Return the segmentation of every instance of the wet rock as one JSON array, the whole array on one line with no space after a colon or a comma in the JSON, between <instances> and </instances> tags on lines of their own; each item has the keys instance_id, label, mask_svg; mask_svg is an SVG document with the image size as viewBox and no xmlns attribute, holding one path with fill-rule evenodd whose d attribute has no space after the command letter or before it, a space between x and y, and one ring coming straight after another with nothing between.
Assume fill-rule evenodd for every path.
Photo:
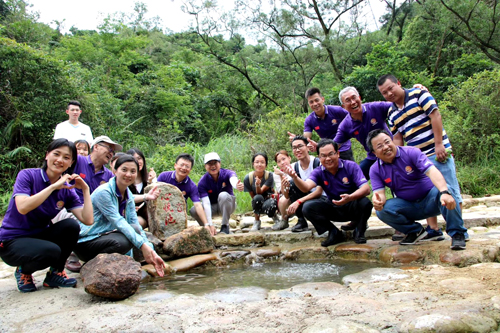
<instances>
[{"instance_id":1,"label":"wet rock","mask_svg":"<svg viewBox=\"0 0 500 333\"><path fill-rule=\"evenodd\" d=\"M158 302L160 303L166 300L176 296L176 294L168 291L163 290L159 291L155 290L151 290L151 291L142 292L131 297L129 300L141 303L147 303Z\"/></svg>"},{"instance_id":2,"label":"wet rock","mask_svg":"<svg viewBox=\"0 0 500 333\"><path fill-rule=\"evenodd\" d=\"M149 264L142 266L142 270L146 272L151 276L154 277L158 277L158 275L154 266L150 264ZM165 263L164 274L164 276L168 276L174 274L175 272L175 270L167 263Z\"/></svg>"},{"instance_id":3,"label":"wet rock","mask_svg":"<svg viewBox=\"0 0 500 333\"><path fill-rule=\"evenodd\" d=\"M483 261L483 253L478 251L466 250L468 251L463 251L459 252L455 251L444 252L439 255L439 259L442 263L451 264L461 267L466 266L477 263Z\"/></svg>"},{"instance_id":4,"label":"wet rock","mask_svg":"<svg viewBox=\"0 0 500 333\"><path fill-rule=\"evenodd\" d=\"M201 265L208 261L214 260L218 260L217 255L212 253L212 254L197 255L185 258L169 261L168 263L174 270L179 272L182 271L186 271L193 268Z\"/></svg>"},{"instance_id":5,"label":"wet rock","mask_svg":"<svg viewBox=\"0 0 500 333\"><path fill-rule=\"evenodd\" d=\"M203 296L207 298L216 301L220 301L228 303L243 303L250 302L261 301L267 298L268 290L263 288L257 287L235 287L233 288L219 289L208 293Z\"/></svg>"},{"instance_id":6,"label":"wet rock","mask_svg":"<svg viewBox=\"0 0 500 333\"><path fill-rule=\"evenodd\" d=\"M134 294L138 288L142 277L140 264L134 261L131 257L114 253L112 254L101 254L86 263L82 268L80 272L84 286L85 291L90 294L106 298L117 299L124 299Z\"/></svg>"},{"instance_id":7,"label":"wet rock","mask_svg":"<svg viewBox=\"0 0 500 333\"><path fill-rule=\"evenodd\" d=\"M170 236L180 232L187 227L187 217L185 200L180 190L175 186L161 182L156 183L145 188L146 193L156 185L160 191L160 196L155 200L147 201L147 206L149 230L153 235L161 240L164 240Z\"/></svg>"},{"instance_id":8,"label":"wet rock","mask_svg":"<svg viewBox=\"0 0 500 333\"><path fill-rule=\"evenodd\" d=\"M427 332L451 332L455 333L470 332L490 332L497 329L497 324L492 318L486 317L479 314L473 314L475 315L461 313L449 315L436 313L436 314L425 315L414 319L401 325L401 331L404 332L414 333Z\"/></svg>"},{"instance_id":9,"label":"wet rock","mask_svg":"<svg viewBox=\"0 0 500 333\"><path fill-rule=\"evenodd\" d=\"M318 332L327 333L342 333L346 332L367 333L378 333L378 330L365 325L360 324L355 322L343 319L326 319L322 320L318 320L313 324L309 326L301 332L308 333L314 333Z\"/></svg>"},{"instance_id":10,"label":"wet rock","mask_svg":"<svg viewBox=\"0 0 500 333\"><path fill-rule=\"evenodd\" d=\"M371 283L381 281L405 279L409 277L403 270L394 268L372 268L358 273L345 276L341 281L346 285L353 283Z\"/></svg>"},{"instance_id":11,"label":"wet rock","mask_svg":"<svg viewBox=\"0 0 500 333\"><path fill-rule=\"evenodd\" d=\"M211 252L214 247L213 239L208 230L203 227L199 226L197 227L190 227L178 233L167 238L163 243L163 253L168 259L173 258L185 257L192 255Z\"/></svg>"},{"instance_id":12,"label":"wet rock","mask_svg":"<svg viewBox=\"0 0 500 333\"><path fill-rule=\"evenodd\" d=\"M221 252L220 257L223 258L228 258L232 260L238 260L245 257L246 256L252 252L248 251L223 251L225 252Z\"/></svg>"},{"instance_id":13,"label":"wet rock","mask_svg":"<svg viewBox=\"0 0 500 333\"><path fill-rule=\"evenodd\" d=\"M270 257L279 256L281 252L280 248L278 247L275 247L271 248L267 248L257 249L255 252L256 255L260 257L266 258Z\"/></svg>"},{"instance_id":14,"label":"wet rock","mask_svg":"<svg viewBox=\"0 0 500 333\"><path fill-rule=\"evenodd\" d=\"M393 260L394 255L398 252L399 248L399 246L392 246L382 250L379 255L379 258L382 262L387 263L391 263Z\"/></svg>"},{"instance_id":15,"label":"wet rock","mask_svg":"<svg viewBox=\"0 0 500 333\"><path fill-rule=\"evenodd\" d=\"M219 234L214 237L215 247L227 246L243 247L256 246L262 246L265 242L265 238L264 234L255 232L250 233L229 235L225 234Z\"/></svg>"},{"instance_id":16,"label":"wet rock","mask_svg":"<svg viewBox=\"0 0 500 333\"><path fill-rule=\"evenodd\" d=\"M347 244L341 244L331 249L335 254L345 259L368 259L372 256L369 255L377 249L376 246L369 244L361 244L349 243Z\"/></svg>"},{"instance_id":17,"label":"wet rock","mask_svg":"<svg viewBox=\"0 0 500 333\"><path fill-rule=\"evenodd\" d=\"M406 251L402 252L398 252L393 255L393 260L400 263L407 264L413 262L421 261L423 258L423 254L418 251Z\"/></svg>"},{"instance_id":18,"label":"wet rock","mask_svg":"<svg viewBox=\"0 0 500 333\"><path fill-rule=\"evenodd\" d=\"M302 247L300 248L296 248L285 252L285 259L309 259L326 258L328 257L330 252L329 252L328 248L322 247Z\"/></svg>"}]
</instances>

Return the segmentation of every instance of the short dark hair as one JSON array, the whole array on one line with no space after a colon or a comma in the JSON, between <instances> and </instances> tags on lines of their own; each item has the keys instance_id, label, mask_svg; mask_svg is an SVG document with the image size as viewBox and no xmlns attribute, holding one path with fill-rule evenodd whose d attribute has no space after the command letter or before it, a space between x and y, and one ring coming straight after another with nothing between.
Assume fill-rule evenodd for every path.
<instances>
[{"instance_id":1,"label":"short dark hair","mask_svg":"<svg viewBox=\"0 0 500 333\"><path fill-rule=\"evenodd\" d=\"M283 155L288 156L286 157L290 157L289 153L285 150L281 150L277 152L276 152L274 156L274 159L277 164L277 159L278 155L282 154Z\"/></svg>"},{"instance_id":2,"label":"short dark hair","mask_svg":"<svg viewBox=\"0 0 500 333\"><path fill-rule=\"evenodd\" d=\"M398 79L392 74L387 74L382 76L381 76L377 82L377 87L381 86L388 80L389 80L394 83L398 83Z\"/></svg>"},{"instance_id":3,"label":"short dark hair","mask_svg":"<svg viewBox=\"0 0 500 333\"><path fill-rule=\"evenodd\" d=\"M338 152L338 144L331 139L329 139L323 138L325 139L321 139L317 144L317 154L319 155L320 148L322 148L327 145L333 145L335 152Z\"/></svg>"},{"instance_id":4,"label":"short dark hair","mask_svg":"<svg viewBox=\"0 0 500 333\"><path fill-rule=\"evenodd\" d=\"M81 109L81 105L79 101L75 100L70 100L72 101L69 101L67 105L67 109L69 109L70 105L74 105L80 107Z\"/></svg>"},{"instance_id":5,"label":"short dark hair","mask_svg":"<svg viewBox=\"0 0 500 333\"><path fill-rule=\"evenodd\" d=\"M125 154L126 153L121 152L117 152L119 153L114 154L111 158L109 162L110 167L111 165L114 161L115 161L121 156Z\"/></svg>"},{"instance_id":6,"label":"short dark hair","mask_svg":"<svg viewBox=\"0 0 500 333\"><path fill-rule=\"evenodd\" d=\"M308 142L307 138L302 135L297 135L292 139L291 144L292 146L293 144L293 142L297 140L302 140L306 146L308 143Z\"/></svg>"},{"instance_id":7,"label":"short dark hair","mask_svg":"<svg viewBox=\"0 0 500 333\"><path fill-rule=\"evenodd\" d=\"M266 153L262 152L259 152L255 154L252 157L252 165L254 162L256 157L259 156L263 156L265 160L266 166L268 165L268 157Z\"/></svg>"},{"instance_id":8,"label":"short dark hair","mask_svg":"<svg viewBox=\"0 0 500 333\"><path fill-rule=\"evenodd\" d=\"M320 94L318 95L322 96L320 91L319 88L315 87L312 87L307 90L305 94L305 98L307 99L315 94Z\"/></svg>"},{"instance_id":9,"label":"short dark hair","mask_svg":"<svg viewBox=\"0 0 500 333\"><path fill-rule=\"evenodd\" d=\"M366 140L366 143L370 151L372 152L374 151L373 146L371 141L380 134L385 134L391 138L392 139L391 135L384 129L377 129L370 132L369 133Z\"/></svg>"},{"instance_id":10,"label":"short dark hair","mask_svg":"<svg viewBox=\"0 0 500 333\"><path fill-rule=\"evenodd\" d=\"M137 148L131 148L125 153L133 156L135 154L139 155L143 160L143 169L138 171L141 175L143 185L144 189L147 185L148 177L148 172L146 164L146 160L144 155L142 151Z\"/></svg>"},{"instance_id":11,"label":"short dark hair","mask_svg":"<svg viewBox=\"0 0 500 333\"><path fill-rule=\"evenodd\" d=\"M187 160L191 162L191 169L194 165L194 159L192 155L185 153L180 153L176 158L175 164L176 163L180 160L178 159L183 159Z\"/></svg>"},{"instance_id":12,"label":"short dark hair","mask_svg":"<svg viewBox=\"0 0 500 333\"><path fill-rule=\"evenodd\" d=\"M46 154L58 148L67 146L70 150L72 155L72 163L68 169L64 172L62 173L67 173L72 174L77 160L77 151L76 147L74 143L68 140L63 138L59 138L52 141L49 145L46 150ZM42 166L42 168L45 172L47 169L47 162L48 161L44 160Z\"/></svg>"},{"instance_id":13,"label":"short dark hair","mask_svg":"<svg viewBox=\"0 0 500 333\"><path fill-rule=\"evenodd\" d=\"M139 166L137 161L132 155L126 154L122 154L116 161L114 168L116 170L123 164L129 162L133 162L136 164L137 168L137 170L139 170Z\"/></svg>"}]
</instances>

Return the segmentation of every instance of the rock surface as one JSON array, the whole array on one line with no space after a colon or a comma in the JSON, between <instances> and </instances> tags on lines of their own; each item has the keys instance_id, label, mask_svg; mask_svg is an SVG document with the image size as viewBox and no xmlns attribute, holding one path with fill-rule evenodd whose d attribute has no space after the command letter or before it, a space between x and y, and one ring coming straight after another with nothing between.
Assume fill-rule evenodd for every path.
<instances>
[{"instance_id":1,"label":"rock surface","mask_svg":"<svg viewBox=\"0 0 500 333\"><path fill-rule=\"evenodd\" d=\"M209 231L204 227L198 226L200 227L190 227L178 233L167 238L163 243L163 254L165 259L169 259L185 257L197 254L201 254L211 252L214 247L213 239Z\"/></svg>"},{"instance_id":2,"label":"rock surface","mask_svg":"<svg viewBox=\"0 0 500 333\"><path fill-rule=\"evenodd\" d=\"M156 238L163 240L187 228L187 222L186 203L181 191L173 185L161 182L156 183L145 188L145 194L155 185L160 191L160 196L155 200L147 201L147 206L149 230Z\"/></svg>"},{"instance_id":3,"label":"rock surface","mask_svg":"<svg viewBox=\"0 0 500 333\"><path fill-rule=\"evenodd\" d=\"M106 298L117 299L124 299L132 295L138 290L142 277L140 264L136 262L130 257L114 253L112 254L100 254L96 257L85 264L80 271L85 291L90 294Z\"/></svg>"}]
</instances>

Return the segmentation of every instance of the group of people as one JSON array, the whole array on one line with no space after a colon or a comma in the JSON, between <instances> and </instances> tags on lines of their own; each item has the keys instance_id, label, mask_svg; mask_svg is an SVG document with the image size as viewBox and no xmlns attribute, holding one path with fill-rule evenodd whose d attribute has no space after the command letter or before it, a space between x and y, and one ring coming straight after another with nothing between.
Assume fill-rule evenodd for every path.
<instances>
[{"instance_id":1,"label":"group of people","mask_svg":"<svg viewBox=\"0 0 500 333\"><path fill-rule=\"evenodd\" d=\"M268 155L259 152L252 157L253 170L241 181L233 170L221 168L221 158L215 151L204 156L205 173L196 185L189 177L195 159L187 153L177 156L173 170L156 174L152 168L148 170L144 154L135 147L121 154L123 147L106 136L93 137L89 127L79 122L81 107L77 101L71 101L66 111L70 119L57 126L53 142L48 146L42 169L23 169L17 176L12 197L0 230L0 256L5 263L14 266L18 289L24 293L37 290L32 275L35 271L50 267L42 285L49 287L75 287L76 280L67 276L64 267L77 272L81 261L87 262L101 253L131 254L132 247L141 250L146 262L154 265L159 276L163 275L164 264L143 231L148 224L145 202L158 198L160 192L155 185L145 194L145 187L156 182L170 183L180 189L185 198L192 200L191 216L215 236L216 232L212 218L217 215L222 216L220 232L230 234L229 220L236 207L234 189L250 193L255 219L251 230L261 229L260 215L265 214L274 219L273 231L289 228L288 219L295 214L299 221L290 231L297 232L308 230L308 219L319 234L329 233L321 245L326 247L344 241L344 235L332 222L350 222L341 226L342 230L353 230L355 243L366 243L365 232L373 207L380 219L401 233L401 245L414 244L421 240L444 240L443 234L437 224L437 215L442 214L446 222L446 231L452 239L451 249L464 249L467 233L461 215L461 198L451 149L434 97L422 86L405 90L393 75L385 75L376 83L386 102L363 103L355 87L344 88L339 95L341 106L324 105L325 100L318 88L309 89L305 96L312 111L305 120L303 135L288 134L296 162L292 163L287 150L280 150L273 156L277 166L273 172L268 171ZM366 150L367 156L359 165L354 162L350 138L358 140ZM318 143L312 140L313 130L322 138ZM427 218L427 229L415 221ZM370 178L373 192L372 200L368 199ZM317 151L318 157L310 156L309 151ZM386 187L394 198L387 199Z\"/></svg>"}]
</instances>

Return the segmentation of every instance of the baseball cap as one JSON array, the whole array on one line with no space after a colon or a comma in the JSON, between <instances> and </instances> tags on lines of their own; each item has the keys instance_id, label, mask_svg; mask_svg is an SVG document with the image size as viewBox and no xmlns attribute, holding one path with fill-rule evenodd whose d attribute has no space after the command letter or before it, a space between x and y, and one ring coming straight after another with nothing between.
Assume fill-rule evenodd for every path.
<instances>
[{"instance_id":1,"label":"baseball cap","mask_svg":"<svg viewBox=\"0 0 500 333\"><path fill-rule=\"evenodd\" d=\"M97 136L92 143L91 147L101 142L104 142L109 144L113 146L113 149L115 152L122 151L123 147L120 145L111 140L108 136Z\"/></svg>"},{"instance_id":2,"label":"baseball cap","mask_svg":"<svg viewBox=\"0 0 500 333\"><path fill-rule=\"evenodd\" d=\"M205 164L211 161L215 160L219 162L220 162L220 158L218 154L216 152L212 152L207 154L204 156L204 164Z\"/></svg>"}]
</instances>

